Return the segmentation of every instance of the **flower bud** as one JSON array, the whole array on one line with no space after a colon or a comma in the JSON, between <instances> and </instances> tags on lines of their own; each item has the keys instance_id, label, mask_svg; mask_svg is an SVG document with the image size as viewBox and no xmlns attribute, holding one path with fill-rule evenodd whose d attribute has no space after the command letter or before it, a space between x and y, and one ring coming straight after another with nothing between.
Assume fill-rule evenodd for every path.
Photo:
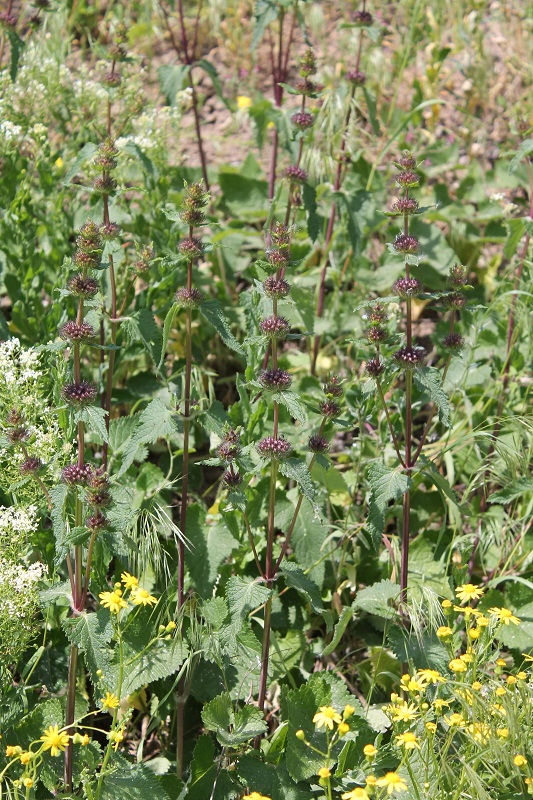
<instances>
[{"instance_id":1,"label":"flower bud","mask_svg":"<svg viewBox=\"0 0 533 800\"><path fill-rule=\"evenodd\" d=\"M366 73L362 71L354 69L349 71L346 75L346 79L357 86L363 86L366 82Z\"/></svg>"},{"instance_id":2,"label":"flower bud","mask_svg":"<svg viewBox=\"0 0 533 800\"><path fill-rule=\"evenodd\" d=\"M96 513L88 517L85 522L86 527L91 531L96 532L105 528L109 525L108 521L104 514L97 510Z\"/></svg>"},{"instance_id":3,"label":"flower bud","mask_svg":"<svg viewBox=\"0 0 533 800\"><path fill-rule=\"evenodd\" d=\"M397 175L396 180L397 185L403 188L414 188L418 187L419 183L419 177L417 173L407 170L409 171L402 171Z\"/></svg>"},{"instance_id":4,"label":"flower bud","mask_svg":"<svg viewBox=\"0 0 533 800\"><path fill-rule=\"evenodd\" d=\"M329 375L327 380L325 384L323 384L323 391L327 398L338 398L342 396L343 392L342 388L340 384L340 378L336 375Z\"/></svg>"},{"instance_id":5,"label":"flower bud","mask_svg":"<svg viewBox=\"0 0 533 800\"><path fill-rule=\"evenodd\" d=\"M61 338L74 342L78 342L85 341L95 336L95 330L90 324L83 322L79 324L74 321L68 321L60 329L59 334Z\"/></svg>"},{"instance_id":6,"label":"flower bud","mask_svg":"<svg viewBox=\"0 0 533 800\"><path fill-rule=\"evenodd\" d=\"M355 12L354 17L354 21L356 25L363 27L370 27L373 23L373 17L371 13L365 10L360 10Z\"/></svg>"},{"instance_id":7,"label":"flower bud","mask_svg":"<svg viewBox=\"0 0 533 800\"><path fill-rule=\"evenodd\" d=\"M320 407L320 411L323 416L328 418L332 418L337 417L340 413L340 407L337 403L332 400L327 400L322 403Z\"/></svg>"},{"instance_id":8,"label":"flower bud","mask_svg":"<svg viewBox=\"0 0 533 800\"><path fill-rule=\"evenodd\" d=\"M179 250L181 254L192 260L199 258L203 255L205 248L201 239L196 237L189 238L186 238L180 241L179 246Z\"/></svg>"},{"instance_id":9,"label":"flower bud","mask_svg":"<svg viewBox=\"0 0 533 800\"><path fill-rule=\"evenodd\" d=\"M292 451L292 446L283 436L277 437L272 436L262 439L257 445L257 449L261 456L275 460L280 460L286 458Z\"/></svg>"},{"instance_id":10,"label":"flower bud","mask_svg":"<svg viewBox=\"0 0 533 800\"><path fill-rule=\"evenodd\" d=\"M310 128L314 123L314 117L312 113L306 112L297 112L291 116L291 121L292 125L297 129L301 131L304 131Z\"/></svg>"},{"instance_id":11,"label":"flower bud","mask_svg":"<svg viewBox=\"0 0 533 800\"><path fill-rule=\"evenodd\" d=\"M42 462L37 458L33 457L29 457L19 465L19 470L22 475L28 475L37 473L42 466Z\"/></svg>"},{"instance_id":12,"label":"flower bud","mask_svg":"<svg viewBox=\"0 0 533 800\"><path fill-rule=\"evenodd\" d=\"M85 485L89 479L92 473L92 468L90 464L72 464L65 467L62 471L62 478L63 482L70 486L81 485Z\"/></svg>"},{"instance_id":13,"label":"flower bud","mask_svg":"<svg viewBox=\"0 0 533 800\"><path fill-rule=\"evenodd\" d=\"M309 438L307 447L310 452L315 453L326 454L329 450L330 446L326 438L322 436L318 435L313 435Z\"/></svg>"},{"instance_id":14,"label":"flower bud","mask_svg":"<svg viewBox=\"0 0 533 800\"><path fill-rule=\"evenodd\" d=\"M258 380L262 387L265 389L273 391L283 391L289 388L292 383L292 377L288 371L279 368L264 370L260 375Z\"/></svg>"},{"instance_id":15,"label":"flower bud","mask_svg":"<svg viewBox=\"0 0 533 800\"><path fill-rule=\"evenodd\" d=\"M122 231L119 225L111 222L109 223L101 224L100 231L101 237L103 241L113 241L117 239L121 236Z\"/></svg>"},{"instance_id":16,"label":"flower bud","mask_svg":"<svg viewBox=\"0 0 533 800\"><path fill-rule=\"evenodd\" d=\"M419 281L414 278L411 277L407 278L400 278L394 283L392 288L393 292L403 299L414 297L420 294L422 290L422 287Z\"/></svg>"},{"instance_id":17,"label":"flower bud","mask_svg":"<svg viewBox=\"0 0 533 800\"><path fill-rule=\"evenodd\" d=\"M290 332L290 323L283 317L276 317L272 316L261 321L260 326L261 332L270 339L283 339Z\"/></svg>"},{"instance_id":18,"label":"flower bud","mask_svg":"<svg viewBox=\"0 0 533 800\"><path fill-rule=\"evenodd\" d=\"M197 289L193 288L189 290L185 287L182 287L177 290L175 297L177 303L180 307L188 309L194 309L199 307L204 300L204 294Z\"/></svg>"},{"instance_id":19,"label":"flower bud","mask_svg":"<svg viewBox=\"0 0 533 800\"><path fill-rule=\"evenodd\" d=\"M408 234L401 233L396 236L393 245L395 251L399 253L410 254L416 253L419 247L419 242L417 238Z\"/></svg>"},{"instance_id":20,"label":"flower bud","mask_svg":"<svg viewBox=\"0 0 533 800\"><path fill-rule=\"evenodd\" d=\"M379 377L384 371L385 367L384 363L376 356L375 358L371 359L366 363L365 368L366 372L370 377L375 378Z\"/></svg>"},{"instance_id":21,"label":"flower bud","mask_svg":"<svg viewBox=\"0 0 533 800\"><path fill-rule=\"evenodd\" d=\"M78 383L73 382L65 385L63 388L61 393L63 398L67 404L79 406L87 405L93 403L97 394L97 386L87 380L83 380Z\"/></svg>"},{"instance_id":22,"label":"flower bud","mask_svg":"<svg viewBox=\"0 0 533 800\"><path fill-rule=\"evenodd\" d=\"M410 170L416 168L416 161L411 152L407 150L405 150L402 155L398 161L400 167L405 170Z\"/></svg>"},{"instance_id":23,"label":"flower bud","mask_svg":"<svg viewBox=\"0 0 533 800\"><path fill-rule=\"evenodd\" d=\"M222 479L228 488L236 488L241 484L243 479L239 472L235 470L226 470L223 474Z\"/></svg>"},{"instance_id":24,"label":"flower bud","mask_svg":"<svg viewBox=\"0 0 533 800\"><path fill-rule=\"evenodd\" d=\"M393 207L393 211L403 214L408 215L415 214L419 208L419 204L417 200L413 198L406 197L402 197L395 200Z\"/></svg>"},{"instance_id":25,"label":"flower bud","mask_svg":"<svg viewBox=\"0 0 533 800\"><path fill-rule=\"evenodd\" d=\"M442 344L445 349L454 352L459 352L463 348L464 344L464 338L460 334L456 333L450 333L442 339Z\"/></svg>"},{"instance_id":26,"label":"flower bud","mask_svg":"<svg viewBox=\"0 0 533 800\"><path fill-rule=\"evenodd\" d=\"M425 350L421 347L405 347L401 348L393 354L393 358L397 364L407 370L416 368L422 365L425 355Z\"/></svg>"},{"instance_id":27,"label":"flower bud","mask_svg":"<svg viewBox=\"0 0 533 800\"><path fill-rule=\"evenodd\" d=\"M70 293L74 296L88 298L92 298L97 294L99 287L97 280L87 277L80 273L78 273L69 279L67 286Z\"/></svg>"},{"instance_id":28,"label":"flower bud","mask_svg":"<svg viewBox=\"0 0 533 800\"><path fill-rule=\"evenodd\" d=\"M294 165L290 165L285 169L284 174L292 183L302 184L306 182L308 178L308 174L305 170Z\"/></svg>"},{"instance_id":29,"label":"flower bud","mask_svg":"<svg viewBox=\"0 0 533 800\"><path fill-rule=\"evenodd\" d=\"M461 265L456 264L451 268L447 281L449 285L456 289L460 289L467 284L467 278L466 269Z\"/></svg>"},{"instance_id":30,"label":"flower bud","mask_svg":"<svg viewBox=\"0 0 533 800\"><path fill-rule=\"evenodd\" d=\"M278 278L275 276L271 276L265 280L263 284L264 289L267 296L273 299L282 299L288 295L290 291L290 286L288 282L282 278Z\"/></svg>"}]
</instances>

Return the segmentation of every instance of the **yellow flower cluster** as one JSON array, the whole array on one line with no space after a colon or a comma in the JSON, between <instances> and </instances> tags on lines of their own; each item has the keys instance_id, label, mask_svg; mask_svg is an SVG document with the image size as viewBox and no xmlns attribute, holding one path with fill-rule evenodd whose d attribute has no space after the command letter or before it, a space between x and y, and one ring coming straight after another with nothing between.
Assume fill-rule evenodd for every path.
<instances>
[{"instance_id":1,"label":"yellow flower cluster","mask_svg":"<svg viewBox=\"0 0 533 800\"><path fill-rule=\"evenodd\" d=\"M122 594L129 591L129 601L133 606L144 605L154 605L158 602L156 597L152 596L147 590L139 586L139 579L127 572L121 573L121 582L117 582L114 586L113 591L107 591L99 594L99 598L103 607L108 608L112 614L118 614L124 608L128 608L128 603Z\"/></svg>"}]
</instances>

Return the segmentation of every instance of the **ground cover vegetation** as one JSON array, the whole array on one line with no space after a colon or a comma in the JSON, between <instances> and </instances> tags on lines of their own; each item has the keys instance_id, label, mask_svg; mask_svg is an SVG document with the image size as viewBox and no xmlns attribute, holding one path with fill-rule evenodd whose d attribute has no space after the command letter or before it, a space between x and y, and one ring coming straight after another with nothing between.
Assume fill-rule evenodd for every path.
<instances>
[{"instance_id":1,"label":"ground cover vegetation","mask_svg":"<svg viewBox=\"0 0 533 800\"><path fill-rule=\"evenodd\" d=\"M517 800L533 794L533 481L531 237L533 233L531 17L524 3L481 0L318 3L308 0L214 0L108 3L7 0L0 16L0 797L11 800L78 797L92 800L379 800L397 796L410 800Z\"/></svg>"}]
</instances>

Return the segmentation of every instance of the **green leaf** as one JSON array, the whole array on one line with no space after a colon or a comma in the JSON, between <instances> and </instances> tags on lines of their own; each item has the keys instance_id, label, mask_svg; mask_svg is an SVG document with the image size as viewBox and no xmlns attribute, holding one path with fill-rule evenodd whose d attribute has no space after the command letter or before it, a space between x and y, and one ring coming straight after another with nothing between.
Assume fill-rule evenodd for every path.
<instances>
[{"instance_id":1,"label":"green leaf","mask_svg":"<svg viewBox=\"0 0 533 800\"><path fill-rule=\"evenodd\" d=\"M215 329L219 333L225 344L233 350L239 353L243 353L243 348L234 336L225 317L220 303L216 300L209 300L202 303L199 308L200 312L204 317Z\"/></svg>"},{"instance_id":2,"label":"green leaf","mask_svg":"<svg viewBox=\"0 0 533 800\"><path fill-rule=\"evenodd\" d=\"M232 800L241 794L234 785L227 772L218 770L218 765L214 762L215 754L213 741L209 735L202 735L198 738L195 748L190 770L190 776L186 796L187 800Z\"/></svg>"},{"instance_id":3,"label":"green leaf","mask_svg":"<svg viewBox=\"0 0 533 800\"><path fill-rule=\"evenodd\" d=\"M231 698L229 693L222 693L206 704L204 706L201 712L202 721L207 729L216 733L220 731L227 731L233 725L235 717Z\"/></svg>"},{"instance_id":4,"label":"green leaf","mask_svg":"<svg viewBox=\"0 0 533 800\"><path fill-rule=\"evenodd\" d=\"M169 800L169 796L164 790L162 785L153 772L141 764L130 764L121 759L122 764L118 769L110 770L105 773L101 789L100 800L147 800L147 798L157 798L157 800Z\"/></svg>"},{"instance_id":5,"label":"green leaf","mask_svg":"<svg viewBox=\"0 0 533 800\"><path fill-rule=\"evenodd\" d=\"M108 442L108 436L105 421L107 416L105 409L98 406L88 405L74 411L74 422L77 426L78 422L83 422L86 426L87 430L96 434L104 442Z\"/></svg>"},{"instance_id":6,"label":"green leaf","mask_svg":"<svg viewBox=\"0 0 533 800\"><path fill-rule=\"evenodd\" d=\"M429 476L431 480L438 490L450 500L455 506L459 507L459 499L453 488L446 479L441 474L432 462L424 459L424 462L422 468L422 472Z\"/></svg>"},{"instance_id":7,"label":"green leaf","mask_svg":"<svg viewBox=\"0 0 533 800\"><path fill-rule=\"evenodd\" d=\"M445 674L450 657L448 651L435 634L425 632L420 639L400 626L391 626L387 631L387 640L391 649L401 663L408 662L418 669L434 669Z\"/></svg>"},{"instance_id":8,"label":"green leaf","mask_svg":"<svg viewBox=\"0 0 533 800\"><path fill-rule=\"evenodd\" d=\"M327 656L333 653L335 649L338 645L349 623L353 617L353 606L344 607L334 629L334 634L330 643L326 646L322 652L322 656Z\"/></svg>"},{"instance_id":9,"label":"green leaf","mask_svg":"<svg viewBox=\"0 0 533 800\"><path fill-rule=\"evenodd\" d=\"M315 188L306 183L303 186L302 193L303 201L306 214L308 235L313 242L315 242L319 233L320 221L317 213L316 192Z\"/></svg>"},{"instance_id":10,"label":"green leaf","mask_svg":"<svg viewBox=\"0 0 533 800\"><path fill-rule=\"evenodd\" d=\"M324 556L322 548L327 535L327 529L323 519L317 517L312 506L308 504L302 504L296 522L292 538L292 545L297 563L302 567L318 586L322 586L325 571Z\"/></svg>"},{"instance_id":11,"label":"green leaf","mask_svg":"<svg viewBox=\"0 0 533 800\"><path fill-rule=\"evenodd\" d=\"M124 332L132 342L141 341L147 353L148 353L155 365L159 364L162 350L162 335L151 312L146 308L141 308L123 321L122 328Z\"/></svg>"},{"instance_id":12,"label":"green leaf","mask_svg":"<svg viewBox=\"0 0 533 800\"><path fill-rule=\"evenodd\" d=\"M163 65L158 68L157 72L161 90L167 101L170 106L175 106L177 101L175 96L184 89L184 84L189 85L188 75L191 68L187 65Z\"/></svg>"},{"instance_id":13,"label":"green leaf","mask_svg":"<svg viewBox=\"0 0 533 800\"><path fill-rule=\"evenodd\" d=\"M514 173L518 168L523 160L528 157L530 153L533 153L533 139L527 139L522 142L518 148L516 154L510 162L508 170L510 174Z\"/></svg>"},{"instance_id":14,"label":"green leaf","mask_svg":"<svg viewBox=\"0 0 533 800\"><path fill-rule=\"evenodd\" d=\"M491 494L488 499L490 503L500 503L504 505L507 504L520 497L527 492L533 491L533 479L526 477L514 479L506 486Z\"/></svg>"},{"instance_id":15,"label":"green leaf","mask_svg":"<svg viewBox=\"0 0 533 800\"><path fill-rule=\"evenodd\" d=\"M67 484L60 484L51 488L49 492L52 505L50 513L55 541L55 562L57 565L62 564L69 550L66 540L67 533L65 520L66 516L65 512L65 508L68 492Z\"/></svg>"},{"instance_id":16,"label":"green leaf","mask_svg":"<svg viewBox=\"0 0 533 800\"><path fill-rule=\"evenodd\" d=\"M215 525L206 525L205 520L206 514L198 504L191 504L187 511L187 527L186 534L191 544L192 554L188 564L188 569L195 588L200 596L206 598L212 595L214 587L219 577L219 567L238 546L238 543L222 520Z\"/></svg>"},{"instance_id":17,"label":"green leaf","mask_svg":"<svg viewBox=\"0 0 533 800\"><path fill-rule=\"evenodd\" d=\"M494 636L506 646L523 652L531 652L533 648L533 601L512 612L520 619L520 625L515 625L511 623L507 625L501 625Z\"/></svg>"},{"instance_id":18,"label":"green leaf","mask_svg":"<svg viewBox=\"0 0 533 800\"><path fill-rule=\"evenodd\" d=\"M273 401L285 406L293 418L296 419L303 424L305 424L307 420L307 415L304 407L301 403L298 396L295 393L286 391L274 392L272 398Z\"/></svg>"},{"instance_id":19,"label":"green leaf","mask_svg":"<svg viewBox=\"0 0 533 800\"><path fill-rule=\"evenodd\" d=\"M328 631L332 630L332 620L331 611L324 608L319 588L310 578L308 578L300 567L292 562L284 561L281 566L281 571L284 576L286 585L293 588L301 594L311 606L314 612L324 617Z\"/></svg>"},{"instance_id":20,"label":"green leaf","mask_svg":"<svg viewBox=\"0 0 533 800\"><path fill-rule=\"evenodd\" d=\"M100 669L105 675L109 675L109 656L110 650L109 645L113 636L113 630L109 611L103 608L95 612L82 612L79 616L63 620L62 625L70 642L78 647L79 651L85 655L86 664L91 673L94 681L96 679L96 672Z\"/></svg>"},{"instance_id":21,"label":"green leaf","mask_svg":"<svg viewBox=\"0 0 533 800\"><path fill-rule=\"evenodd\" d=\"M218 731L217 738L221 745L225 747L236 747L245 743L266 732L267 726L263 718L263 713L256 707L251 705L247 705L235 713L233 727L230 732L224 731Z\"/></svg>"},{"instance_id":22,"label":"green leaf","mask_svg":"<svg viewBox=\"0 0 533 800\"><path fill-rule=\"evenodd\" d=\"M367 526L372 536L372 540L376 553L380 544L385 522L385 514L389 501L402 497L411 486L411 479L397 469L388 468L381 464L375 463L369 467L368 475L371 491L367 521Z\"/></svg>"},{"instance_id":23,"label":"green leaf","mask_svg":"<svg viewBox=\"0 0 533 800\"><path fill-rule=\"evenodd\" d=\"M194 66L203 69L209 76L217 95L227 108L231 110L231 105L225 97L216 67L207 59L205 58L195 62Z\"/></svg>"},{"instance_id":24,"label":"green leaf","mask_svg":"<svg viewBox=\"0 0 533 800\"><path fill-rule=\"evenodd\" d=\"M294 458L289 458L279 463L279 472L286 477L297 482L303 495L315 506L314 497L315 499L315 490L308 467L305 461Z\"/></svg>"},{"instance_id":25,"label":"green leaf","mask_svg":"<svg viewBox=\"0 0 533 800\"><path fill-rule=\"evenodd\" d=\"M252 38L251 46L251 51L255 52L268 27L273 21L277 19L279 11L277 3L273 0L257 0L254 12L255 21Z\"/></svg>"},{"instance_id":26,"label":"green leaf","mask_svg":"<svg viewBox=\"0 0 533 800\"><path fill-rule=\"evenodd\" d=\"M383 580L366 587L359 591L353 604L353 609L359 609L371 614L387 619L398 619L398 613L390 604L391 601L398 599L400 591L399 585L395 584L388 580Z\"/></svg>"},{"instance_id":27,"label":"green leaf","mask_svg":"<svg viewBox=\"0 0 533 800\"><path fill-rule=\"evenodd\" d=\"M509 233L505 243L503 252L506 259L511 259L514 255L521 239L525 232L524 220L520 218L516 219L510 219L505 222L508 229Z\"/></svg>"},{"instance_id":28,"label":"green leaf","mask_svg":"<svg viewBox=\"0 0 533 800\"><path fill-rule=\"evenodd\" d=\"M156 443L160 439L166 439L177 431L171 410L158 398L154 398L138 417L137 423L126 447L118 477L124 474L134 461L140 446Z\"/></svg>"},{"instance_id":29,"label":"green leaf","mask_svg":"<svg viewBox=\"0 0 533 800\"><path fill-rule=\"evenodd\" d=\"M169 310L166 315L163 327L163 332L161 348L161 353L159 361L156 368L160 371L165 358L168 341L175 317L180 307L177 303L174 303Z\"/></svg>"},{"instance_id":30,"label":"green leaf","mask_svg":"<svg viewBox=\"0 0 533 800\"><path fill-rule=\"evenodd\" d=\"M157 639L151 646L147 646L139 652L136 643L130 656L125 659L125 667L120 699L127 697L143 686L178 673L188 654L188 649L185 642L181 642L176 639L166 640Z\"/></svg>"},{"instance_id":31,"label":"green leaf","mask_svg":"<svg viewBox=\"0 0 533 800\"><path fill-rule=\"evenodd\" d=\"M432 367L421 367L413 372L414 382L419 390L429 395L430 399L437 406L440 420L447 428L451 427L450 408L448 398L442 387L442 376L440 370Z\"/></svg>"},{"instance_id":32,"label":"green leaf","mask_svg":"<svg viewBox=\"0 0 533 800\"><path fill-rule=\"evenodd\" d=\"M13 27L8 27L3 29L7 34L10 44L10 77L13 83L15 82L17 75L20 57L21 54L24 48L24 42Z\"/></svg>"},{"instance_id":33,"label":"green leaf","mask_svg":"<svg viewBox=\"0 0 533 800\"><path fill-rule=\"evenodd\" d=\"M81 166L90 159L91 159L97 149L96 145L92 143L86 143L73 163L67 172L62 182L63 186L70 186L73 178L79 173Z\"/></svg>"},{"instance_id":34,"label":"green leaf","mask_svg":"<svg viewBox=\"0 0 533 800\"><path fill-rule=\"evenodd\" d=\"M239 576L231 576L228 581L226 588L226 597L230 614L234 621L243 621L247 614L265 603L272 596L272 591L265 586L255 581L246 581Z\"/></svg>"}]
</instances>

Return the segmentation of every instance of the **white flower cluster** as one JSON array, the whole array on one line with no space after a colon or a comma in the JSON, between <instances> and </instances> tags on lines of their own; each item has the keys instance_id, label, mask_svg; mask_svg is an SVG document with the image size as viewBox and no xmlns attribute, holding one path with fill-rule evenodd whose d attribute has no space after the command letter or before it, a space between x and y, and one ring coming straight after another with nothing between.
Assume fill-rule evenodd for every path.
<instances>
[{"instance_id":1,"label":"white flower cluster","mask_svg":"<svg viewBox=\"0 0 533 800\"><path fill-rule=\"evenodd\" d=\"M133 133L129 135L118 138L116 142L117 147L123 150L129 142L136 145L144 152L151 153L151 151L163 149L174 125L181 119L181 107L177 105L173 107L167 106L158 108L154 108L144 112L132 120Z\"/></svg>"},{"instance_id":2,"label":"white flower cluster","mask_svg":"<svg viewBox=\"0 0 533 800\"><path fill-rule=\"evenodd\" d=\"M34 504L26 507L19 506L13 507L8 507L0 506L0 535L12 533L21 533L27 535L37 530L37 508Z\"/></svg>"},{"instance_id":3,"label":"white flower cluster","mask_svg":"<svg viewBox=\"0 0 533 800\"><path fill-rule=\"evenodd\" d=\"M36 583L46 575L47 569L43 563L39 562L35 562L27 567L25 565L17 564L1 559L0 560L0 582L6 582L19 594L26 593L34 588Z\"/></svg>"},{"instance_id":4,"label":"white flower cluster","mask_svg":"<svg viewBox=\"0 0 533 800\"><path fill-rule=\"evenodd\" d=\"M17 338L12 338L4 342L0 343L0 388L2 383L6 385L19 384L32 384L41 377L42 373L39 369L39 355L34 348L25 348L21 347L20 342ZM27 386L28 390L31 390L32 386Z\"/></svg>"}]
</instances>

